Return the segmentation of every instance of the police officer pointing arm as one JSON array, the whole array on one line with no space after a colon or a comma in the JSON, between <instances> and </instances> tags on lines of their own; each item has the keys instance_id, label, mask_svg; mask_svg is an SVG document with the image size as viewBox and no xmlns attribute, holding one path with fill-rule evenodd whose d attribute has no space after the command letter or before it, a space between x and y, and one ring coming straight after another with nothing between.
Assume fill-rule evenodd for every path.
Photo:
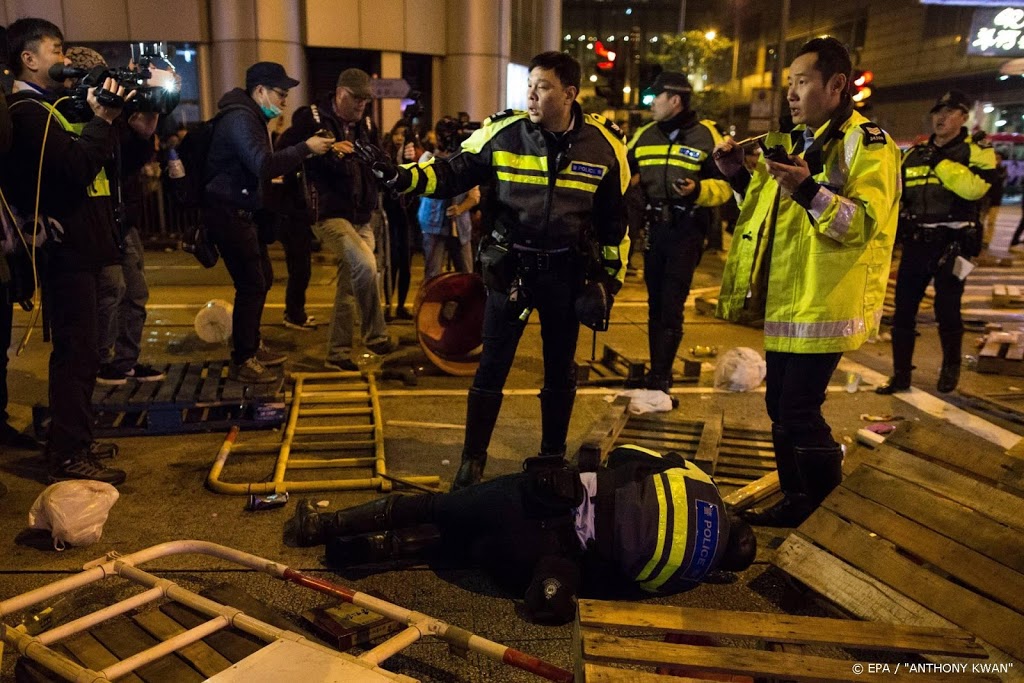
<instances>
[{"instance_id":1,"label":"police officer pointing arm","mask_svg":"<svg viewBox=\"0 0 1024 683\"><path fill-rule=\"evenodd\" d=\"M572 58L558 51L539 54L531 61L527 112L506 111L491 117L462 146L462 151L452 157L398 167L377 148L357 145L357 150L386 184L399 191L448 198L493 179L495 183L494 230L481 244L482 276L488 288L481 361L469 393L462 463L453 488L465 487L481 480L489 443L502 401L502 390L528 317L534 308L539 312L543 339L544 385L541 393L542 425L541 454L552 464L562 463L576 388L574 358L580 322L604 330L614 294L622 284L628 247L624 194L630 179L625 147L619 129L599 116L584 114L575 100L580 84L580 65Z\"/></svg>"}]
</instances>

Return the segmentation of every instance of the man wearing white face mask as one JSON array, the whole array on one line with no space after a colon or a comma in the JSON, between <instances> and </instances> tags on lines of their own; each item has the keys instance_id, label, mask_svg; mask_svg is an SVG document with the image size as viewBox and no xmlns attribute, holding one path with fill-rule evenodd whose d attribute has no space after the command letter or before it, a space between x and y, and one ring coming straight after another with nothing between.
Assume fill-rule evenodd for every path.
<instances>
[{"instance_id":1,"label":"man wearing white face mask","mask_svg":"<svg viewBox=\"0 0 1024 683\"><path fill-rule=\"evenodd\" d=\"M325 154L330 148L332 140L315 136L293 146L273 152L267 123L282 113L290 89L300 83L287 75L283 66L273 62L258 62L246 71L246 89L235 88L224 95L218 104L220 112L207 157L204 220L232 278L235 288L231 377L247 383L265 383L275 381L276 375L270 368L284 364L287 356L265 349L260 338L259 327L266 296L272 283L272 272L266 246L259 238L255 214L263 208L263 186L273 178L294 170L309 156Z\"/></svg>"}]
</instances>

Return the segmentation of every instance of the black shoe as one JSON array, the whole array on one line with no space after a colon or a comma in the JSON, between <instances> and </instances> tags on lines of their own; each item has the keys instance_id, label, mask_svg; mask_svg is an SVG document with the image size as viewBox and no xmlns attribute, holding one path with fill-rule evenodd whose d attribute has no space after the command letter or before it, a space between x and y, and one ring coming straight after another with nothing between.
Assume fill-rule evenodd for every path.
<instances>
[{"instance_id":1,"label":"black shoe","mask_svg":"<svg viewBox=\"0 0 1024 683\"><path fill-rule=\"evenodd\" d=\"M468 487L478 483L482 480L483 471L486 463L486 459L468 459L464 457L451 486L450 491L454 492Z\"/></svg>"},{"instance_id":2,"label":"black shoe","mask_svg":"<svg viewBox=\"0 0 1024 683\"><path fill-rule=\"evenodd\" d=\"M39 442L31 436L20 432L10 425L5 422L0 423L0 444L12 448L23 450L39 450L40 446Z\"/></svg>"},{"instance_id":3,"label":"black shoe","mask_svg":"<svg viewBox=\"0 0 1024 683\"><path fill-rule=\"evenodd\" d=\"M883 395L889 395L894 393L910 391L911 387L911 372L897 371L890 377L886 384L876 388L875 393Z\"/></svg>"},{"instance_id":4,"label":"black shoe","mask_svg":"<svg viewBox=\"0 0 1024 683\"><path fill-rule=\"evenodd\" d=\"M397 530L374 532L353 536L343 536L330 539L326 544L325 553L326 564L331 567L339 568L355 566L368 563L378 563L413 558L421 558L441 541L441 533L436 525L424 524Z\"/></svg>"},{"instance_id":5,"label":"black shoe","mask_svg":"<svg viewBox=\"0 0 1024 683\"><path fill-rule=\"evenodd\" d=\"M402 306L397 308L395 313L394 318L400 320L412 320L413 316L406 307Z\"/></svg>"},{"instance_id":6,"label":"black shoe","mask_svg":"<svg viewBox=\"0 0 1024 683\"><path fill-rule=\"evenodd\" d=\"M754 511L745 511L740 513L741 517L750 524L757 526L795 528L808 518L815 508L807 496L799 494L785 496L782 501L766 509Z\"/></svg>"},{"instance_id":7,"label":"black shoe","mask_svg":"<svg viewBox=\"0 0 1024 683\"><path fill-rule=\"evenodd\" d=\"M150 382L161 381L166 378L166 373L148 364L137 363L124 375L128 379L132 379L139 382Z\"/></svg>"},{"instance_id":8,"label":"black shoe","mask_svg":"<svg viewBox=\"0 0 1024 683\"><path fill-rule=\"evenodd\" d=\"M239 364L232 363L229 372L229 378L244 384L268 384L276 381L280 378L271 370L258 361L254 356Z\"/></svg>"},{"instance_id":9,"label":"black shoe","mask_svg":"<svg viewBox=\"0 0 1024 683\"><path fill-rule=\"evenodd\" d=\"M324 365L326 369L337 371L352 372L359 372L360 370L359 366L349 359L341 359L339 360L329 360L325 361Z\"/></svg>"},{"instance_id":10,"label":"black shoe","mask_svg":"<svg viewBox=\"0 0 1024 683\"><path fill-rule=\"evenodd\" d=\"M937 384L937 391L940 393L948 393L952 391L957 387L959 380L961 365L942 365Z\"/></svg>"},{"instance_id":11,"label":"black shoe","mask_svg":"<svg viewBox=\"0 0 1024 683\"><path fill-rule=\"evenodd\" d=\"M110 484L116 486L124 482L127 474L122 470L103 466L97 459L86 453L82 453L64 460L50 469L48 475L49 483L72 480L92 480Z\"/></svg>"},{"instance_id":12,"label":"black shoe","mask_svg":"<svg viewBox=\"0 0 1024 683\"><path fill-rule=\"evenodd\" d=\"M261 340L255 356L259 363L268 368L279 366L284 364L288 358L286 354L275 352L266 347Z\"/></svg>"},{"instance_id":13,"label":"black shoe","mask_svg":"<svg viewBox=\"0 0 1024 683\"><path fill-rule=\"evenodd\" d=\"M103 386L120 386L127 384L127 374L117 371L109 366L102 366L97 374L96 383Z\"/></svg>"},{"instance_id":14,"label":"black shoe","mask_svg":"<svg viewBox=\"0 0 1024 683\"><path fill-rule=\"evenodd\" d=\"M366 348L376 354L381 355L386 355L396 350L398 345L389 337L385 338L371 343L366 344Z\"/></svg>"},{"instance_id":15,"label":"black shoe","mask_svg":"<svg viewBox=\"0 0 1024 683\"><path fill-rule=\"evenodd\" d=\"M297 505L294 521L296 540L299 546L304 547L319 545L325 542L323 535L323 526L320 520L320 515L311 499L300 499Z\"/></svg>"}]
</instances>

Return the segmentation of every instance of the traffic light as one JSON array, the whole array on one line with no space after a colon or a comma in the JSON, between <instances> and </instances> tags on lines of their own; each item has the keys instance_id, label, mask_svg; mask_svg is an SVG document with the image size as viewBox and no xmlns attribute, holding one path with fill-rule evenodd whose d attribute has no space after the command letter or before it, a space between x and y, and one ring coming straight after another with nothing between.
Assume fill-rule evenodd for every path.
<instances>
[{"instance_id":1,"label":"traffic light","mask_svg":"<svg viewBox=\"0 0 1024 683\"><path fill-rule=\"evenodd\" d=\"M872 90L870 86L873 80L873 73L868 70L854 70L852 76L852 99L856 107L860 108L866 106L868 100L872 94Z\"/></svg>"},{"instance_id":2,"label":"traffic light","mask_svg":"<svg viewBox=\"0 0 1024 683\"><path fill-rule=\"evenodd\" d=\"M595 67L600 71L612 71L616 65L615 61L617 56L615 52L610 50L599 40L594 43L594 50L598 60Z\"/></svg>"}]
</instances>

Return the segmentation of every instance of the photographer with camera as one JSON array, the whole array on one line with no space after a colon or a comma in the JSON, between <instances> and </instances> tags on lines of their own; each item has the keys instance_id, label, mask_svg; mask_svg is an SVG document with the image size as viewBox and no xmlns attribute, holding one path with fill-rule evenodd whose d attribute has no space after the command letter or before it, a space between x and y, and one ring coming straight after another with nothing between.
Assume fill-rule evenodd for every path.
<instances>
[{"instance_id":1,"label":"photographer with camera","mask_svg":"<svg viewBox=\"0 0 1024 683\"><path fill-rule=\"evenodd\" d=\"M288 356L267 349L261 339L259 328L266 297L274 279L266 244L260 235L255 218L258 211L264 209L264 188L276 177L297 169L308 156L325 154L331 149L332 139L312 135L304 141L276 152L272 149L268 123L282 114L290 90L300 82L287 75L283 66L274 62L258 62L247 69L245 89L236 88L223 95L218 104L220 115L213 132L206 161L203 219L234 283L235 294L232 318L233 342L230 377L244 383L272 383L279 377L270 369L284 364Z\"/></svg>"},{"instance_id":2,"label":"photographer with camera","mask_svg":"<svg viewBox=\"0 0 1024 683\"><path fill-rule=\"evenodd\" d=\"M149 294L144 268L142 240L137 226L141 210L142 192L139 170L154 156L154 137L160 114L156 111L130 111L126 109L113 123L118 139L118 154L116 158L118 191L114 194L120 201L122 209L118 216L118 241L121 252L120 263L102 269L98 297L98 345L101 364L96 383L103 385L123 385L130 379L141 382L162 380L166 375L149 365L138 362ZM70 68L88 73L99 67L107 67L102 55L87 47L75 46L65 52ZM133 106L138 107L139 103L133 98Z\"/></svg>"},{"instance_id":3,"label":"photographer with camera","mask_svg":"<svg viewBox=\"0 0 1024 683\"><path fill-rule=\"evenodd\" d=\"M351 154L355 142L379 144L379 135L365 109L373 100L369 75L359 69L351 68L340 73L334 93L311 106L298 109L293 116L292 126L298 135L323 135L334 142L332 153L306 162L310 194L315 210L314 233L324 246L333 252L337 261L337 277L334 309L328 332L328 346L325 364L330 369L357 371L358 367L351 358L355 315L359 314L362 343L373 353L384 354L394 349L387 332L377 282L377 263L374 254L375 241L371 219L378 206L379 192L374 175Z\"/></svg>"},{"instance_id":4,"label":"photographer with camera","mask_svg":"<svg viewBox=\"0 0 1024 683\"><path fill-rule=\"evenodd\" d=\"M930 281L935 288L934 309L942 352L942 363L936 389L941 393L951 392L958 384L961 365L961 350L964 328L960 309L966 275L962 262L979 254L982 240L980 214L981 203L996 176L995 152L987 142L975 142L966 127L972 103L963 92L952 90L941 96L930 111L933 133L927 142L915 146L906 152L903 161L904 190L901 217L908 230L900 235L903 246L895 289L895 308L892 324L893 374L887 383L875 390L882 395L910 390L918 308Z\"/></svg>"},{"instance_id":5,"label":"photographer with camera","mask_svg":"<svg viewBox=\"0 0 1024 683\"><path fill-rule=\"evenodd\" d=\"M9 159L2 169L6 198L19 216L28 239L38 229L47 239L39 257L53 345L49 365L49 399L51 419L46 450L49 480L92 479L116 485L126 480L124 471L104 466L98 456L114 451L112 444L98 449L92 438L93 417L91 399L100 362L97 348L98 292L103 267L119 263L118 232L110 178L116 178L115 157L118 139L113 123L121 113L127 94L113 77L87 89L85 101L91 116L85 123L72 123L57 104L64 83L54 77L66 64L61 29L45 19L23 18L8 27L9 60L16 79L9 104L15 134Z\"/></svg>"},{"instance_id":6,"label":"photographer with camera","mask_svg":"<svg viewBox=\"0 0 1024 683\"><path fill-rule=\"evenodd\" d=\"M449 199L421 197L418 211L418 219L422 233L425 266L424 283L442 273L446 256L450 258L457 273L473 273L472 238L472 220L469 212L480 203L480 190L477 185ZM462 143L468 136L459 120L445 115L435 124L435 134L437 141L436 155L426 151L419 160L420 164L427 162L432 158L447 159L458 152Z\"/></svg>"},{"instance_id":7,"label":"photographer with camera","mask_svg":"<svg viewBox=\"0 0 1024 683\"><path fill-rule=\"evenodd\" d=\"M763 319L767 369L765 402L772 425L772 436L783 501L764 512L747 516L749 522L770 526L796 526L804 520L841 481L843 449L834 439L821 410L830 379L845 351L857 349L877 332L887 283L900 197L899 148L885 132L854 110L850 90L851 61L846 47L833 37L809 40L799 51L790 68L787 100L795 127L790 133L768 133L765 156L752 174L745 169L743 147L729 138L716 146L714 159L733 187L744 198L724 273L717 315L731 321Z\"/></svg>"},{"instance_id":8,"label":"photographer with camera","mask_svg":"<svg viewBox=\"0 0 1024 683\"><path fill-rule=\"evenodd\" d=\"M629 240L623 196L630 178L624 141L616 125L599 116L584 113L577 102L582 68L569 54L547 51L531 59L527 112L506 111L490 116L453 157L399 167L376 146L357 145L360 156L387 187L403 192L447 198L492 180L495 184L494 229L481 245L482 276L487 287L482 358L469 392L462 462L452 488L462 488L481 481L487 457L487 450L503 398L502 390L515 357L517 346L534 307L540 315L543 345L544 386L540 393L542 422L540 454L554 467L562 462L576 393L575 355L580 323L606 330L613 297L624 279Z\"/></svg>"},{"instance_id":9,"label":"photographer with camera","mask_svg":"<svg viewBox=\"0 0 1024 683\"><path fill-rule=\"evenodd\" d=\"M648 320L650 371L644 380L646 388L668 392L672 385L672 367L683 333L683 312L694 274L703 253L705 239L715 219L712 208L722 205L732 197L731 189L715 166L710 153L722 138L714 122L700 119L690 107L692 88L686 75L678 72L661 72L651 87L656 96L651 104L652 122L640 128L628 144L633 186L640 187L647 204L648 239L644 253L644 275L649 305Z\"/></svg>"}]
</instances>

